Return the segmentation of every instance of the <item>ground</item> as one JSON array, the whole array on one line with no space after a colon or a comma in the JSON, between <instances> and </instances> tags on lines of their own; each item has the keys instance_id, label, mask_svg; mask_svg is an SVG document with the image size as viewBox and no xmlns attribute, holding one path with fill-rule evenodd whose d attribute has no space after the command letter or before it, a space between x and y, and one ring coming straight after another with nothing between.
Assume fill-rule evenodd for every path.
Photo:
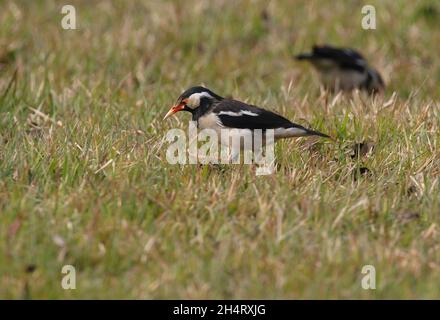
<instances>
[{"instance_id":1,"label":"ground","mask_svg":"<svg viewBox=\"0 0 440 320\"><path fill-rule=\"evenodd\" d=\"M64 30L61 26L63 1L3 1L0 5L0 233L0 298L189 298L349 298L440 298L440 225L440 89L440 57L438 53L440 5L437 1L210 1L85 1L69 1L75 6L77 30ZM218 93L274 110L301 124L331 135L335 140L307 138L280 141L276 146L277 170L273 175L257 176L253 166L224 166L172 165L167 163L165 133L172 128L187 129L190 114L180 114L166 121L161 120L183 89L202 83ZM310 48L315 42L358 48L383 75L388 88L383 96L369 97L364 94L338 95L322 91L312 67L292 59L293 55ZM367 4L376 6L376 30L362 30L362 7ZM64 265L72 265L76 271L76 290L64 290L61 285ZM362 268L368 264L376 269L376 290L362 289ZM360 153L353 150L362 142Z\"/></svg>"}]
</instances>

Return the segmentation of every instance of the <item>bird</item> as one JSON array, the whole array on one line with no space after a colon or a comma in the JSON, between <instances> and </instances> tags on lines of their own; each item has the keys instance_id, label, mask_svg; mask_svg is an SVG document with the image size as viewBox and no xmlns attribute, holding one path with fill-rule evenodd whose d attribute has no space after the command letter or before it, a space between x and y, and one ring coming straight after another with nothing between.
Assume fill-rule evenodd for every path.
<instances>
[{"instance_id":1,"label":"bird","mask_svg":"<svg viewBox=\"0 0 440 320\"><path fill-rule=\"evenodd\" d=\"M329 45L315 45L310 53L302 53L294 57L298 60L303 60L308 61L318 70L322 82L325 87L333 91L351 91L355 89L364 90L370 94L381 92L385 89L385 85L380 73L369 65L364 57L356 50L348 48L340 48Z\"/></svg>"},{"instance_id":2,"label":"bird","mask_svg":"<svg viewBox=\"0 0 440 320\"><path fill-rule=\"evenodd\" d=\"M212 129L220 134L222 129L238 129L241 134L245 132L253 134L256 129L260 129L264 132L269 129L273 129L274 137L274 141L283 138L310 136L317 136L327 138L332 138L320 132L309 129L294 123L280 115L262 108L233 99L225 98L202 86L195 86L186 90L179 96L175 105L165 115L164 120L176 113L181 111L185 111L192 114L192 120L196 122L199 129Z\"/></svg>"}]
</instances>

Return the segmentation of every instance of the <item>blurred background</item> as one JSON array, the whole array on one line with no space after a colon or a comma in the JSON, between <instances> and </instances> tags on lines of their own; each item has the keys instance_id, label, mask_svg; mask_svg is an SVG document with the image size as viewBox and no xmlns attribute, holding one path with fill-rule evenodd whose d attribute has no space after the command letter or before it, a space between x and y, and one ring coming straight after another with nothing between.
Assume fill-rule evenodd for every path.
<instances>
[{"instance_id":1,"label":"blurred background","mask_svg":"<svg viewBox=\"0 0 440 320\"><path fill-rule=\"evenodd\" d=\"M292 55L310 49L314 43L356 48L376 67L382 72L391 92L395 91L407 96L414 88L432 97L438 97L438 83L440 79L440 67L436 44L440 41L439 20L440 10L438 1L426 0L412 2L403 0L391 1L260 1L256 0L240 1L92 1L73 1L77 17L77 30L63 30L60 26L62 1L1 1L1 29L0 58L3 87L8 69L17 68L21 77L48 78L56 89L69 87L79 82L91 88L101 85L112 91L117 88L142 92L149 99L170 91L175 95L190 85L204 83L223 92L231 93L237 85L246 95L258 91L277 90L282 85L293 81L294 87L300 86L301 95L317 89L309 66L292 61ZM377 30L361 29L362 7L367 4L376 7Z\"/></svg>"}]
</instances>

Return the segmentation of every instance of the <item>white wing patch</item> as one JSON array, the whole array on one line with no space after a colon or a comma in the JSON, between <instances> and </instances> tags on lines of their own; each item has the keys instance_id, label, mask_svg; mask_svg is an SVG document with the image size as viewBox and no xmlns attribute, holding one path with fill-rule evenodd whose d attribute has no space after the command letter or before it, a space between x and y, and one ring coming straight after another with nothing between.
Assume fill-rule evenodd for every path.
<instances>
[{"instance_id":1,"label":"white wing patch","mask_svg":"<svg viewBox=\"0 0 440 320\"><path fill-rule=\"evenodd\" d=\"M247 110L243 110L242 112L241 110L241 113L246 115L253 116L258 116L258 114Z\"/></svg>"},{"instance_id":2,"label":"white wing patch","mask_svg":"<svg viewBox=\"0 0 440 320\"><path fill-rule=\"evenodd\" d=\"M221 111L217 114L221 115L225 115L237 117L244 115L253 116L259 116L259 114L246 110L240 110L239 112L227 111Z\"/></svg>"}]
</instances>

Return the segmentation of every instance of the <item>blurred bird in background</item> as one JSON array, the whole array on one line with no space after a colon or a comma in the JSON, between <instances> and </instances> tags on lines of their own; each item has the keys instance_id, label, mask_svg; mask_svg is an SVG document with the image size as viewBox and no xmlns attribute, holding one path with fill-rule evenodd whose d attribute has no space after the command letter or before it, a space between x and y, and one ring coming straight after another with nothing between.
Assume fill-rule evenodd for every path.
<instances>
[{"instance_id":1,"label":"blurred bird in background","mask_svg":"<svg viewBox=\"0 0 440 320\"><path fill-rule=\"evenodd\" d=\"M385 88L384 82L378 71L368 65L367 61L360 53L353 49L345 48L339 48L328 45L319 46L315 45L310 53L303 53L296 56L296 60L302 60L309 61L318 71L322 82L325 88L334 91L350 91L354 89L364 90L371 94L382 92Z\"/></svg>"}]
</instances>

